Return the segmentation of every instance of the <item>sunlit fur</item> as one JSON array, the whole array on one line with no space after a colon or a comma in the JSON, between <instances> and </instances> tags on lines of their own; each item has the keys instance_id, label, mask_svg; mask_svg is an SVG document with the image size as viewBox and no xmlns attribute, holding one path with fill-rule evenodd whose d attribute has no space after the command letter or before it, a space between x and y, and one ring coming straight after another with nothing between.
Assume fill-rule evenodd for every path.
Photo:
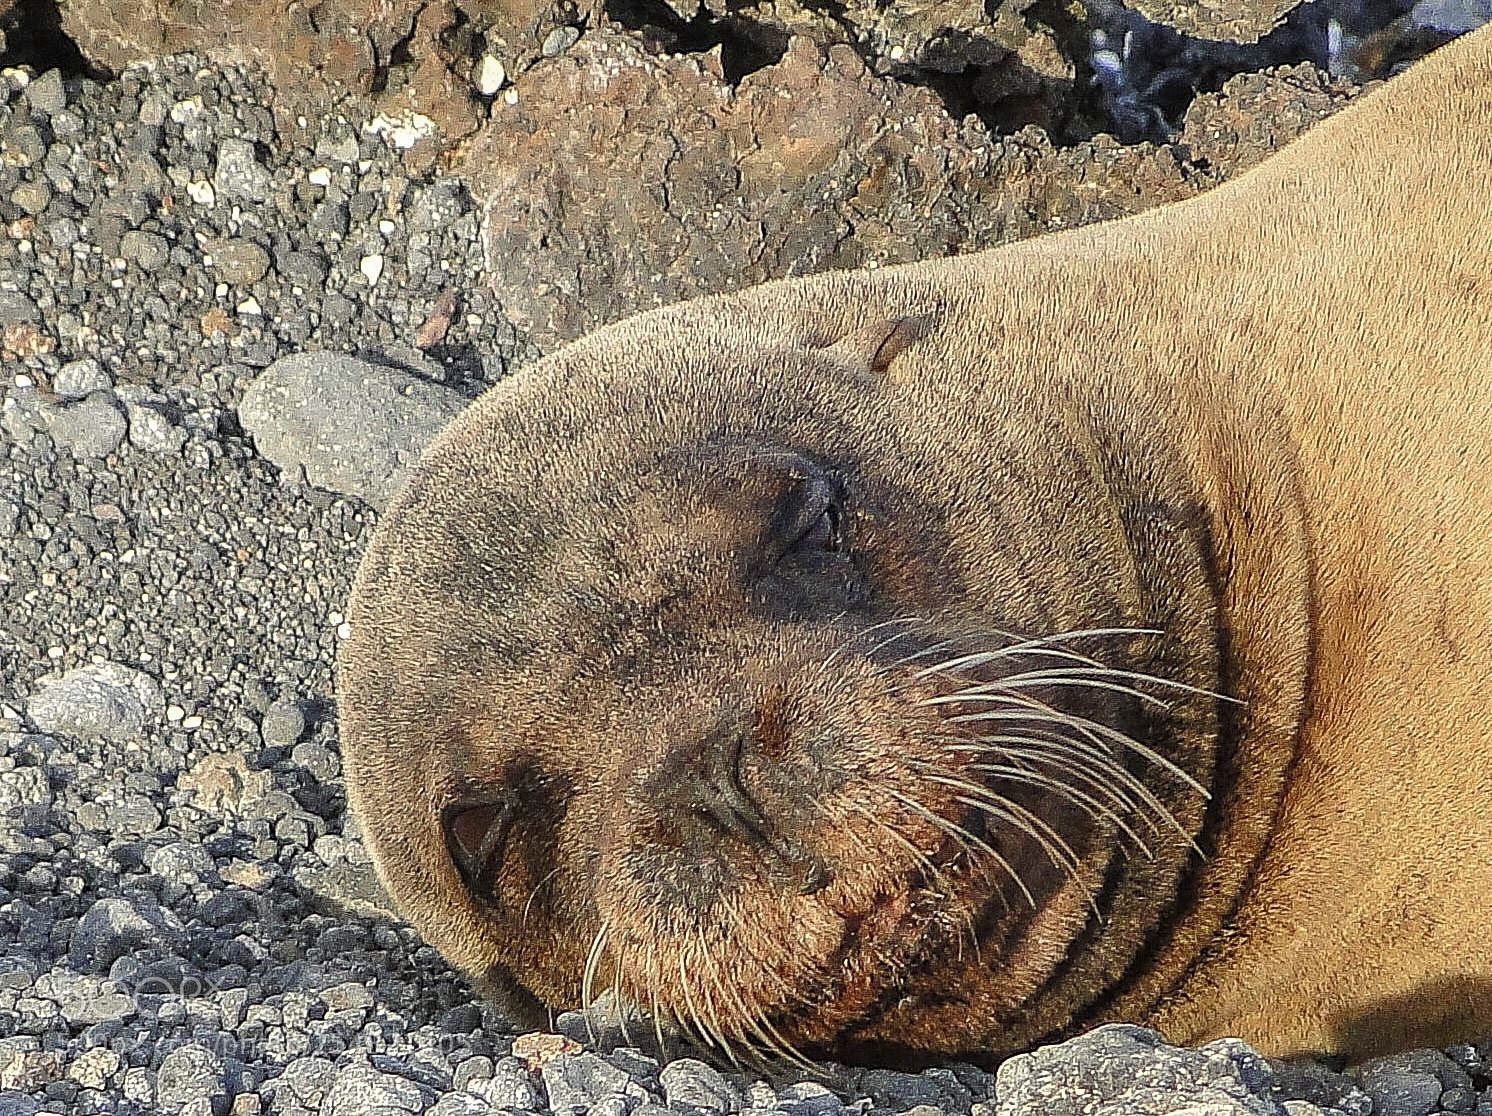
<instances>
[{"instance_id":1,"label":"sunlit fur","mask_svg":"<svg viewBox=\"0 0 1492 1116\"><path fill-rule=\"evenodd\" d=\"M827 274L661 309L594 333L493 388L441 435L378 529L357 579L339 682L348 788L385 884L419 930L482 987L516 1006L574 1007L604 992L684 1028L723 1057L996 1054L1108 1018L1149 1021L1183 1042L1236 1033L1269 1051L1376 1052L1492 1032L1492 953L1484 947L1492 861L1492 39L1486 30L1446 47L1250 173L1194 201L977 255L888 270ZM798 485L826 470L845 484L844 533L863 594L809 581L777 600L768 535ZM440 815L465 796L498 793L520 803L488 896L470 894L447 851Z\"/></svg>"}]
</instances>

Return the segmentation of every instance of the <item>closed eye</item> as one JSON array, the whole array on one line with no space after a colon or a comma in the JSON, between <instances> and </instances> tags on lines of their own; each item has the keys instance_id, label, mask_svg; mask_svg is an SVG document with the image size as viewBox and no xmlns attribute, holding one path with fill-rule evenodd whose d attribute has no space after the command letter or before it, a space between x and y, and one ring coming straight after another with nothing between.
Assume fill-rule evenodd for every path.
<instances>
[{"instance_id":1,"label":"closed eye","mask_svg":"<svg viewBox=\"0 0 1492 1116\"><path fill-rule=\"evenodd\" d=\"M823 476L814 476L804 480L791 491L780 510L773 534L781 547L778 557L779 561L791 555L807 558L825 554L843 555L848 553L842 491L831 479Z\"/></svg>"}]
</instances>

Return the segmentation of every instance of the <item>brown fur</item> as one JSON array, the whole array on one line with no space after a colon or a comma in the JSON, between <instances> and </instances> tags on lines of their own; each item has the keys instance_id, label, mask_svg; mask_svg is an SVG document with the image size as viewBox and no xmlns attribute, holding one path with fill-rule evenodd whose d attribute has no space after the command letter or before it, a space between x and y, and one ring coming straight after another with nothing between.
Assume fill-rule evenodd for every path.
<instances>
[{"instance_id":1,"label":"brown fur","mask_svg":"<svg viewBox=\"0 0 1492 1116\"><path fill-rule=\"evenodd\" d=\"M1492 956L1484 946L1492 876L1492 59L1492 30L1449 45L1247 175L1194 201L970 257L796 280L647 313L591 335L493 388L440 437L380 526L358 577L340 679L348 785L386 886L426 937L483 986L561 1006L579 1002L594 941L593 981L729 1044L922 1054L998 1053L1104 1019L1148 1020L1179 1041L1238 1034L1269 1052L1334 1051L1357 1055L1492 1032ZM993 661L923 676L942 642L957 652L1092 626L1163 630L1073 643L1099 660L1236 697L1237 702L1136 681L1170 709L1117 692L1052 687L1040 700L1124 728L1212 789L1206 801L1153 759L1112 747L1197 842L1127 816L1154 856L1061 793L976 775L959 704L921 704L1034 664ZM513 819L474 898L442 833L442 810L498 798ZM991 821L980 847L948 829L977 823L957 789L928 773L980 780L1057 829L1079 862L1062 872L1026 823ZM840 509L784 550L785 523L818 484L840 485Z\"/></svg>"}]
</instances>

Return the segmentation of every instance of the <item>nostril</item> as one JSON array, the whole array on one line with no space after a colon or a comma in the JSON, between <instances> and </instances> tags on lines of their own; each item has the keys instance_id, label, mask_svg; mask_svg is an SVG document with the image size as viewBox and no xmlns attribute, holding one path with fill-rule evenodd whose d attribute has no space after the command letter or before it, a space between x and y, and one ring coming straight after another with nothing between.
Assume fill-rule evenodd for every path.
<instances>
[{"instance_id":1,"label":"nostril","mask_svg":"<svg viewBox=\"0 0 1492 1116\"><path fill-rule=\"evenodd\" d=\"M782 833L779 825L744 784L742 768L743 756L754 743L737 721L726 722L690 747L675 747L649 781L654 802L694 821L698 837L712 843L722 837L732 838L753 850L778 886L812 896L827 887L834 877L822 861Z\"/></svg>"}]
</instances>

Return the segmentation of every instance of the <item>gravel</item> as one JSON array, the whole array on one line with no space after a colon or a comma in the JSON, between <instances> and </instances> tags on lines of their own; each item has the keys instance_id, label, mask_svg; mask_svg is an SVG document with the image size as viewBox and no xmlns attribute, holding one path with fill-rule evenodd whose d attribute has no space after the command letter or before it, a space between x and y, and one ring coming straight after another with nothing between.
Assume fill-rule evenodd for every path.
<instances>
[{"instance_id":1,"label":"gravel","mask_svg":"<svg viewBox=\"0 0 1492 1116\"><path fill-rule=\"evenodd\" d=\"M466 400L529 354L484 286L477 215L460 181L410 172L364 118L332 111L293 127L277 124L266 88L241 70L178 55L101 82L56 73L0 75L0 319L0 1113L391 1114L470 1116L505 1111L654 1116L662 1112L1004 1116L1040 1103L1047 1112L1235 1111L1360 1116L1446 1110L1492 1116L1491 1046L1467 1046L1368 1064L1349 1077L1319 1066L1271 1066L1236 1043L1178 1052L1141 1031L1104 1032L1006 1063L999 1076L958 1063L917 1074L829 1066L824 1081L715 1068L671 1050L585 1048L572 1035L519 1035L389 911L345 801L336 742L332 669L353 568L378 512L419 447Z\"/></svg>"}]
</instances>

